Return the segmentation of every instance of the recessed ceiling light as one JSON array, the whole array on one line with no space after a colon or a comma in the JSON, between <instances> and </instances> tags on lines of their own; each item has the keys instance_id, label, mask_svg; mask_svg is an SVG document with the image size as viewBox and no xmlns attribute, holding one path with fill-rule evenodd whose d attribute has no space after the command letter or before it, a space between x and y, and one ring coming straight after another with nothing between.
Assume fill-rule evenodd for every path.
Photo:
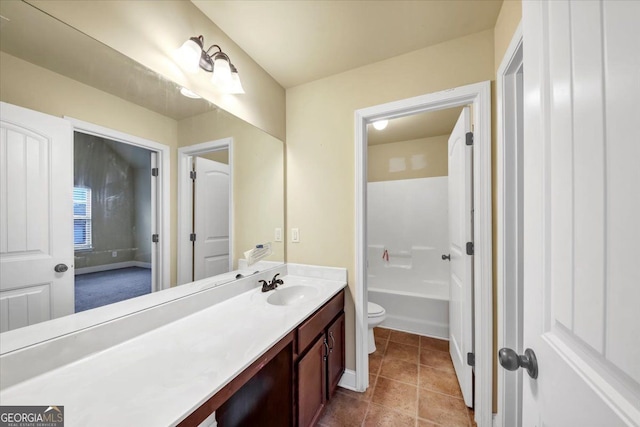
<instances>
[{"instance_id":1,"label":"recessed ceiling light","mask_svg":"<svg viewBox=\"0 0 640 427\"><path fill-rule=\"evenodd\" d=\"M197 94L190 90L184 87L183 86L180 90L180 92L183 96L188 97L194 99L200 99L201 97Z\"/></svg>"},{"instance_id":2,"label":"recessed ceiling light","mask_svg":"<svg viewBox=\"0 0 640 427\"><path fill-rule=\"evenodd\" d=\"M388 124L388 120L380 120L372 123L375 129L380 130L382 130L386 128Z\"/></svg>"}]
</instances>

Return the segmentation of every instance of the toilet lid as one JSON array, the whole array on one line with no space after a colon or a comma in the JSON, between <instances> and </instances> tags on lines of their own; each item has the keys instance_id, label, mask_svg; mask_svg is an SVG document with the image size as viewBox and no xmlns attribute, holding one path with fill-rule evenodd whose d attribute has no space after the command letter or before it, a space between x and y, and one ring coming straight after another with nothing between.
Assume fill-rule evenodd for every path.
<instances>
[{"instance_id":1,"label":"toilet lid","mask_svg":"<svg viewBox=\"0 0 640 427\"><path fill-rule=\"evenodd\" d=\"M370 302L368 302L368 316L375 315L373 316L378 315L384 313L385 310L380 305Z\"/></svg>"}]
</instances>

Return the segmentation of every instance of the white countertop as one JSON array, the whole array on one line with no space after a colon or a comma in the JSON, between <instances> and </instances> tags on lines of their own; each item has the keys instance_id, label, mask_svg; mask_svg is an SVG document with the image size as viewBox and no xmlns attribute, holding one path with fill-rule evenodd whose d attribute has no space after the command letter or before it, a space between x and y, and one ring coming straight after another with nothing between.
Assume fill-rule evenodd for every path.
<instances>
[{"instance_id":1,"label":"white countertop","mask_svg":"<svg viewBox=\"0 0 640 427\"><path fill-rule=\"evenodd\" d=\"M165 325L151 330L137 337L24 381L0 391L1 405L64 405L66 426L102 426L125 425L164 426L177 424L222 388L316 310L346 286L346 281L295 276L290 274L281 278L286 282L279 289L297 285L313 286L319 289L318 295L297 305L279 306L268 304L265 299L274 291L264 294L256 288Z\"/></svg>"}]
</instances>

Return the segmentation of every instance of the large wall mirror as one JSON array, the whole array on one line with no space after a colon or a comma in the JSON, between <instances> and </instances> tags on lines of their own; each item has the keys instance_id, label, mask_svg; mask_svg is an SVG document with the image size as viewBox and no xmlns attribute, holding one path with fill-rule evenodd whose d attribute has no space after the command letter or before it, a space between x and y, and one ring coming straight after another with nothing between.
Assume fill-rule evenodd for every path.
<instances>
[{"instance_id":1,"label":"large wall mirror","mask_svg":"<svg viewBox=\"0 0 640 427\"><path fill-rule=\"evenodd\" d=\"M284 146L283 142L189 92L182 94L180 87L94 39L22 1L0 2L0 98L2 102L1 195L2 232L0 236L1 281L0 286L1 333L66 315L87 311L129 298L141 296L203 279L217 285L284 262L284 243L276 238L284 231ZM12 123L12 105L68 121L73 131L71 149L62 160L52 161L51 152L57 150L56 140L39 139L37 130L18 131ZM64 219L46 214L55 198L46 185L41 195L27 190L29 182L59 167L62 175L73 169L73 181L65 183L69 202ZM48 253L56 230L73 239L73 257L63 264L68 268L36 265L38 260L52 258ZM245 265L244 252L271 242L270 255L257 264ZM52 270L52 279L23 281L21 272L42 269ZM72 276L72 287L60 293L54 281L66 276ZM55 306L66 299L66 307Z\"/></svg>"}]
</instances>

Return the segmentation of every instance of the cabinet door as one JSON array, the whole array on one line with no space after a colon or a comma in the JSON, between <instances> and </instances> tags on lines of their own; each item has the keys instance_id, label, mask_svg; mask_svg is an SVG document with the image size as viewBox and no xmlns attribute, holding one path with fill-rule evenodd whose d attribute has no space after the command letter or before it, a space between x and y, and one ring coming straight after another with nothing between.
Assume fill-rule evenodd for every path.
<instances>
[{"instance_id":1,"label":"cabinet door","mask_svg":"<svg viewBox=\"0 0 640 427\"><path fill-rule=\"evenodd\" d=\"M301 358L298 363L298 389L297 393L298 401L298 423L299 427L304 427L312 425L317 421L326 402L326 357L328 346L326 341L326 337L323 333L312 346L304 357Z\"/></svg>"},{"instance_id":2,"label":"cabinet door","mask_svg":"<svg viewBox=\"0 0 640 427\"><path fill-rule=\"evenodd\" d=\"M328 364L328 398L332 397L343 374L345 369L345 315L343 312L329 327L327 331L327 338L329 347Z\"/></svg>"}]
</instances>

